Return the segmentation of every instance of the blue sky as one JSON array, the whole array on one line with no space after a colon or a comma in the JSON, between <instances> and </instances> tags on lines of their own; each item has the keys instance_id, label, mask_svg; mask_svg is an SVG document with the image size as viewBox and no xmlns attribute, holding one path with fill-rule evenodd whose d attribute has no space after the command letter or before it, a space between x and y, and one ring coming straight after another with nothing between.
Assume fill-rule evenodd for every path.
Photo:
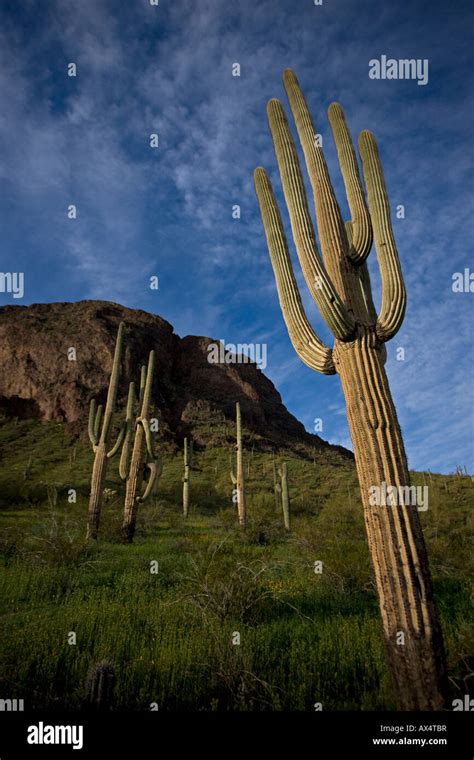
<instances>
[{"instance_id":1,"label":"blue sky","mask_svg":"<svg viewBox=\"0 0 474 760\"><path fill-rule=\"evenodd\" d=\"M1 271L25 272L25 295L21 301L0 293L0 304L105 299L154 312L170 321L179 335L202 334L237 343L267 343L269 374L287 406L312 432L315 418L323 418L322 438L351 447L338 378L322 376L305 367L294 353L284 327L252 183L252 171L257 164L267 167L275 187L280 186L264 109L269 97L279 97L287 107L280 74L286 66L294 69L308 100L345 218L348 212L326 115L330 101L341 101L354 138L366 127L377 136L392 206L405 205L405 218L393 222L408 293L408 309L402 330L388 346L387 369L412 468L449 472L461 463L473 471L473 391L474 371L472 293L452 293L452 274L473 266L472 150L473 96L472 57L470 53L471 2L432 2L382 3L378 0L324 0L320 7L311 0L161 0L153 7L148 0L55 0L11 2L0 2L0 173ZM369 59L387 57L429 59L429 82L424 87L411 80L373 80L368 77ZM326 344L332 341L306 290L297 263L295 267L309 318ZM377 305L380 295L374 252L369 263ZM159 276L159 291L150 291L149 277ZM149 134L159 134L159 149L150 148ZM77 205L77 220L66 217L69 204ZM241 205L241 219L232 219L232 204ZM70 61L77 64L76 78L66 75ZM234 62L241 63L241 77L231 76ZM406 361L396 361L395 352L402 345Z\"/></svg>"}]
</instances>

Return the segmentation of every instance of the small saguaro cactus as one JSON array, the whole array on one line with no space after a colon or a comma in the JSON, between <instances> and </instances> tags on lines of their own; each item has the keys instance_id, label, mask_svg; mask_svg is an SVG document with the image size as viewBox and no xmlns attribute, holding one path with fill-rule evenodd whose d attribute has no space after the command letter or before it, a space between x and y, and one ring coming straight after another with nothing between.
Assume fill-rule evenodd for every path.
<instances>
[{"instance_id":1,"label":"small saguaro cactus","mask_svg":"<svg viewBox=\"0 0 474 760\"><path fill-rule=\"evenodd\" d=\"M107 711L112 709L113 703L113 693L116 679L114 666L109 662L103 661L93 665L89 670L86 681L86 694L84 706L87 710Z\"/></svg>"},{"instance_id":2,"label":"small saguaro cactus","mask_svg":"<svg viewBox=\"0 0 474 760\"><path fill-rule=\"evenodd\" d=\"M119 326L117 335L112 370L108 390L105 412L102 416L103 409L102 405L96 406L96 402L93 398L90 405L88 432L95 456L92 475L88 514L88 520L87 539L96 539L98 532L108 460L116 454L120 447L125 430L122 428L113 447L109 449L112 427L112 420L116 405L125 326L123 322Z\"/></svg>"},{"instance_id":3,"label":"small saguaro cactus","mask_svg":"<svg viewBox=\"0 0 474 760\"><path fill-rule=\"evenodd\" d=\"M236 458L237 460L236 473L231 469L231 480L235 488L237 496L237 502L239 525L244 528L246 524L246 507L244 485L243 455L242 442L241 415L240 405L237 401L236 406Z\"/></svg>"},{"instance_id":4,"label":"small saguaro cactus","mask_svg":"<svg viewBox=\"0 0 474 760\"><path fill-rule=\"evenodd\" d=\"M290 508L289 499L288 480L287 465L285 461L278 470L280 478L279 491L280 489L282 507L284 524L286 530L290 530Z\"/></svg>"},{"instance_id":5,"label":"small saguaro cactus","mask_svg":"<svg viewBox=\"0 0 474 760\"><path fill-rule=\"evenodd\" d=\"M275 503L275 511L278 512L280 511L281 497L281 485L278 478L277 467L276 462L274 457L272 462L273 480L273 484Z\"/></svg>"},{"instance_id":6,"label":"small saguaro cactus","mask_svg":"<svg viewBox=\"0 0 474 760\"><path fill-rule=\"evenodd\" d=\"M138 417L134 418L135 394L134 382L130 383L127 405L125 428L125 433L119 467L119 472L121 479L126 481L125 501L122 528L122 541L130 544L133 540L139 503L145 502L154 489L162 471L161 459L155 451L153 434L150 428L149 415L154 372L155 352L151 351L149 355L148 368L142 367L138 408ZM140 493L145 469L149 469L149 477L143 493ZM134 435L132 453L131 440Z\"/></svg>"},{"instance_id":7,"label":"small saguaro cactus","mask_svg":"<svg viewBox=\"0 0 474 760\"><path fill-rule=\"evenodd\" d=\"M338 373L342 385L360 485L367 534L377 588L384 635L397 705L402 710L430 710L442 708L446 686L445 657L441 630L434 598L426 550L417 507L406 503L403 497L389 506L372 503L373 488L388 484L398 493L407 493L410 477L401 433L384 366L386 354L384 343L397 333L405 315L406 293L391 224L390 209L376 142L371 132L363 130L358 141L367 196L367 204L353 145L341 106L333 102L328 112L352 219L344 224L322 150L315 139L316 132L303 94L293 71L285 70L284 84L302 147L313 192L322 258L319 253L297 153L282 104L274 98L268 102L267 113L293 236L303 276L325 322L336 338L332 349L323 344L306 317L295 278L281 215L268 176L262 167L255 170L254 181L283 315L291 341L299 357L311 368L327 375ZM381 277L381 307L378 316L374 306L366 260L372 246L373 238Z\"/></svg>"},{"instance_id":8,"label":"small saguaro cactus","mask_svg":"<svg viewBox=\"0 0 474 760\"><path fill-rule=\"evenodd\" d=\"M190 482L191 472L193 461L193 440L188 441L188 437L184 437L184 465L183 488L183 513L186 518L189 513L189 502Z\"/></svg>"}]
</instances>

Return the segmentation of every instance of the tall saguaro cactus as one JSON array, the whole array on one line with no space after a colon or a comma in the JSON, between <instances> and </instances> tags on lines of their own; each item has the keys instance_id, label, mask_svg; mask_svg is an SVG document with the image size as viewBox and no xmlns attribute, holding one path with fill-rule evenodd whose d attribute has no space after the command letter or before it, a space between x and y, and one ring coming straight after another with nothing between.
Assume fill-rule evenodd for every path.
<instances>
[{"instance_id":1,"label":"tall saguaro cactus","mask_svg":"<svg viewBox=\"0 0 474 760\"><path fill-rule=\"evenodd\" d=\"M189 511L189 503L190 481L193 458L193 442L191 439L188 445L188 440L185 436L184 443L184 465L183 488L183 513L185 517L188 517Z\"/></svg>"},{"instance_id":2,"label":"tall saguaro cactus","mask_svg":"<svg viewBox=\"0 0 474 760\"><path fill-rule=\"evenodd\" d=\"M120 368L123 346L124 323L120 323L118 330L114 355L112 371L109 383L105 412L102 418L102 405L96 406L96 402L93 398L90 405L88 432L95 456L91 481L91 487L89 503L87 537L89 539L97 539L108 460L116 454L122 442L124 430L121 430L113 447L109 449L112 427L112 420L115 409L118 389Z\"/></svg>"},{"instance_id":3,"label":"tall saguaro cactus","mask_svg":"<svg viewBox=\"0 0 474 760\"><path fill-rule=\"evenodd\" d=\"M241 418L240 405L237 401L236 406L236 457L237 461L236 472L231 471L231 479L237 494L238 517L240 526L245 528L246 524L246 508L244 484L243 456Z\"/></svg>"},{"instance_id":4,"label":"tall saguaro cactus","mask_svg":"<svg viewBox=\"0 0 474 760\"><path fill-rule=\"evenodd\" d=\"M127 406L125 433L119 469L119 473L122 480L126 480L126 487L122 531L122 539L124 543L131 543L134 537L138 505L145 502L152 492L161 474L162 467L161 459L154 449L153 433L150 428L149 415L154 372L155 352L151 351L149 355L148 368L142 367L141 375L138 417L134 421L133 414L135 399L134 383L130 383ZM149 478L146 484L143 494L140 494L145 468L149 469ZM130 456L132 434L134 434L133 448ZM150 461L146 461L147 454Z\"/></svg>"},{"instance_id":5,"label":"tall saguaro cactus","mask_svg":"<svg viewBox=\"0 0 474 760\"><path fill-rule=\"evenodd\" d=\"M367 194L367 207L354 148L341 106L333 102L328 112L352 219L344 225L322 150L317 146L314 126L295 74L289 69L284 74L284 84L304 154L313 192L322 259L318 250L298 158L282 104L274 98L268 102L267 113L294 241L304 278L324 320L336 339L332 350L324 345L308 322L294 276L281 216L268 178L263 168L255 169L254 180L284 319L296 353L309 367L325 374L340 374L361 491L369 547L376 580L384 634L397 704L400 709L441 709L446 678L442 636L434 600L426 550L416 507L400 503L387 507L370 504L369 489L384 482L398 488L411 485L403 441L384 366L385 342L394 336L402 324L407 299L392 228L387 194L376 142L371 132L363 130L358 142ZM380 314L375 313L366 261L374 238L381 278L382 292Z\"/></svg>"}]
</instances>

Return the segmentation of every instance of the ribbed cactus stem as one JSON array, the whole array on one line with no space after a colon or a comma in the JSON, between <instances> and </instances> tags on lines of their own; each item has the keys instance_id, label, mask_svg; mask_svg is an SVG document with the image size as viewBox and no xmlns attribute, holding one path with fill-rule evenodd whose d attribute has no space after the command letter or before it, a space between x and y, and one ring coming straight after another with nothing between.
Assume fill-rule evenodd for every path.
<instances>
[{"instance_id":1,"label":"ribbed cactus stem","mask_svg":"<svg viewBox=\"0 0 474 760\"><path fill-rule=\"evenodd\" d=\"M281 494L283 517L285 529L289 531L290 529L290 506L289 501L288 480L287 465L285 461L279 471L281 482Z\"/></svg>"},{"instance_id":2,"label":"ribbed cactus stem","mask_svg":"<svg viewBox=\"0 0 474 760\"><path fill-rule=\"evenodd\" d=\"M118 330L111 375L108 390L105 412L102 420L102 409L100 405L96 411L95 399L91 403L89 418L89 435L95 454L91 483L91 488L89 501L87 539L96 539L98 533L103 496L107 470L107 461L116 454L125 432L123 428L120 432L115 445L109 450L112 423L112 419L116 404L123 345L123 339L125 327L124 323L120 323ZM102 424L101 431L99 436L101 422Z\"/></svg>"},{"instance_id":3,"label":"ribbed cactus stem","mask_svg":"<svg viewBox=\"0 0 474 760\"><path fill-rule=\"evenodd\" d=\"M130 458L126 450L127 439L125 435L121 464L121 477L126 477L125 501L122 528L122 539L124 543L131 543L134 537L138 510L138 505L144 502L151 494L161 473L161 465L158 456L154 450L154 443L148 419L150 410L151 398L154 376L155 354L152 350L149 355L148 366L141 371L139 408L139 414L133 426L131 422L134 392L129 392L127 408L127 419L129 423L130 437L134 433L133 449ZM149 469L149 479L142 494L141 491L145 470Z\"/></svg>"},{"instance_id":4,"label":"ribbed cactus stem","mask_svg":"<svg viewBox=\"0 0 474 760\"><path fill-rule=\"evenodd\" d=\"M402 710L425 710L442 709L446 685L444 646L432 588L427 555L416 505L373 505L370 497L374 487L381 488L384 483L399 492L411 485L402 438L384 367L385 344L400 328L405 312L406 294L390 218L388 198L375 139L369 131L363 131L358 141L368 201L368 210L350 134L340 104L331 104L328 114L334 136L352 220L343 223L322 151L317 145L310 113L293 71L284 72L285 87L304 154L313 191L325 274L325 293L337 292L338 299L326 301L309 288L325 322L332 328L335 338L333 350L322 346L305 317L290 260L281 217L266 174L260 167L254 171L255 185L282 310L294 348L305 363L328 375L330 367L339 374L345 399L360 486L370 553L377 587L385 641L397 705ZM316 255L296 153L281 104L272 100L268 107L269 123L295 242L303 270ZM381 277L382 293L380 314L375 312L366 260L371 244L372 230ZM354 320L351 333L345 312Z\"/></svg>"},{"instance_id":5,"label":"ribbed cactus stem","mask_svg":"<svg viewBox=\"0 0 474 760\"><path fill-rule=\"evenodd\" d=\"M184 443L184 465L183 488L183 513L185 517L188 517L189 511L190 481L193 458L193 442L192 440L188 442L188 438L185 436Z\"/></svg>"}]
</instances>

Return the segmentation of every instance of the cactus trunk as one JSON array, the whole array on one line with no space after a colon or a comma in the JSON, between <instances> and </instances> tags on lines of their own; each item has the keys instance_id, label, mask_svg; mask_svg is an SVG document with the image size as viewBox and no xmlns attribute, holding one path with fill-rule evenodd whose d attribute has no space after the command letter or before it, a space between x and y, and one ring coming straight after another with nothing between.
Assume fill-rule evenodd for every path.
<instances>
[{"instance_id":1,"label":"cactus trunk","mask_svg":"<svg viewBox=\"0 0 474 760\"><path fill-rule=\"evenodd\" d=\"M95 455L91 480L91 487L89 505L87 539L96 539L99 526L103 494L106 478L108 460L107 459L107 444L104 442L98 444Z\"/></svg>"},{"instance_id":2,"label":"cactus trunk","mask_svg":"<svg viewBox=\"0 0 474 760\"><path fill-rule=\"evenodd\" d=\"M333 354L346 401L347 414L356 462L369 547L376 580L385 644L400 709L411 710L441 710L445 679L442 637L436 613L425 545L416 505L370 505L369 500L370 488L385 482L393 487L410 486L410 478L400 429L380 351L372 334L367 333L352 343L336 343Z\"/></svg>"},{"instance_id":3,"label":"cactus trunk","mask_svg":"<svg viewBox=\"0 0 474 760\"><path fill-rule=\"evenodd\" d=\"M149 420L155 361L154 351L150 351L147 368L142 367L141 374L139 404L139 415L133 423L133 413L135 401L134 383L130 383L124 431L125 432L119 469L120 477L126 481L126 487L124 509L122 525L122 539L124 543L132 543L134 537L137 514L139 504L145 502L152 492L161 474L161 461L154 449L154 442ZM150 471L149 480L142 495L141 490L145 465ZM130 453L131 437L134 433L134 440L131 458Z\"/></svg>"},{"instance_id":4,"label":"cactus trunk","mask_svg":"<svg viewBox=\"0 0 474 760\"><path fill-rule=\"evenodd\" d=\"M246 506L244 486L243 452L242 443L241 412L239 403L236 403L236 410L237 444L237 457L236 480L237 501L239 525L242 527L246 527Z\"/></svg>"},{"instance_id":5,"label":"cactus trunk","mask_svg":"<svg viewBox=\"0 0 474 760\"><path fill-rule=\"evenodd\" d=\"M137 425L135 434L134 443L130 464L129 474L126 482L126 486L123 521L122 528L122 539L124 543L131 543L133 540L139 503L138 499L141 489L143 477L144 458L144 430L142 425Z\"/></svg>"}]
</instances>

